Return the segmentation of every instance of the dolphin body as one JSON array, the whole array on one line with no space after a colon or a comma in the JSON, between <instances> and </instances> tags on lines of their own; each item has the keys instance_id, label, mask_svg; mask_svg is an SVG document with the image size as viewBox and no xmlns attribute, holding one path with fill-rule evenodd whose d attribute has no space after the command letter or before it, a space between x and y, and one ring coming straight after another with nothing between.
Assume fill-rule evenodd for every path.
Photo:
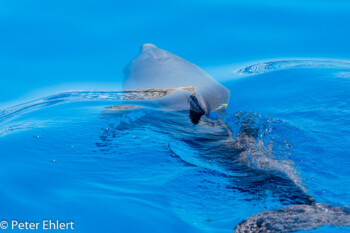
<instances>
[{"instance_id":1,"label":"dolphin body","mask_svg":"<svg viewBox=\"0 0 350 233\"><path fill-rule=\"evenodd\" d=\"M151 98L150 105L160 109L165 108L175 111L189 110L192 123L198 125L203 115L210 115L210 112L219 112L226 107L229 100L229 90L216 81L212 77L197 66L167 51L158 48L152 44L144 44L141 48L141 54L129 63L124 70L124 81L123 85L124 93L133 95L142 93L147 95L156 93L155 98ZM273 186L273 190L281 196L281 200L285 199L287 206L280 209L261 212L244 220L235 227L234 233L255 233L269 232L273 233L315 229L324 225L350 226L350 210L344 208L318 203L301 187L294 183L290 177L278 173L274 175L266 174L272 177L271 185L267 185L259 182L252 184L242 184L247 186L246 192L253 192L267 186ZM176 130L181 131L186 130L189 135L188 144L208 152L207 158L213 159L214 154L221 154L220 159L225 159L229 170L239 165L238 158L248 151L250 146L256 144L254 130L248 126L241 129L235 141L229 128L222 121L212 127L203 128L208 124L203 124L193 129L185 122L179 121L172 122L176 135ZM129 105L111 106L109 110L127 110L136 107ZM225 143L215 148L208 148L208 140L215 140L219 143ZM262 172L245 166L252 171L246 173L254 176ZM170 147L170 153L177 154ZM154 125L157 125L159 120L155 119ZM222 140L225 136L228 140ZM141 105L146 105L144 101ZM244 182L244 178L239 182Z\"/></svg>"}]
</instances>

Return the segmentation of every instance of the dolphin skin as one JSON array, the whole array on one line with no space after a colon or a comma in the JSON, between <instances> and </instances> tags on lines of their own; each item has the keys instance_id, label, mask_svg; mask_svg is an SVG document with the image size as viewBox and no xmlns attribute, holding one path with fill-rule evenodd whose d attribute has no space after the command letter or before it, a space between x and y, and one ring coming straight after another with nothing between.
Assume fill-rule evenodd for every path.
<instances>
[{"instance_id":1,"label":"dolphin skin","mask_svg":"<svg viewBox=\"0 0 350 233\"><path fill-rule=\"evenodd\" d=\"M222 85L197 66L167 51L160 49L152 44L144 44L141 48L141 53L127 65L124 71L124 79L123 88L125 93L135 90L139 90L143 92L168 93L157 98L156 107L169 108L174 111L189 110L189 116L192 123L199 126L192 128L187 123L180 120L168 124L174 124L172 134L176 139L176 130L187 133L189 137L183 140L190 146L204 151L203 158L213 159L214 154L220 154L220 162L226 161L228 171L243 166L247 173L253 176L270 176L270 184L249 183L248 178L244 184L247 188L244 192L251 193L262 188L269 188L279 195L281 203L287 206L277 210L272 210L261 212L242 221L233 229L235 233L293 232L318 228L324 225L350 226L350 211L345 208L332 206L325 204L317 203L314 198L307 194L305 188L298 184L289 176L280 171L266 172L255 169L246 165L245 160L247 153L251 153L251 148L256 146L256 135L249 125L243 126L236 138L232 140L232 133L229 127L221 120L210 125L206 120L210 118L210 112L222 113L228 103L230 94L228 89ZM112 106L110 110L126 110L136 108L132 106ZM215 148L208 148L210 140L223 144ZM169 145L170 152L176 155L176 150ZM275 161L266 161L273 167ZM239 182L245 182L244 175ZM208 116L202 120L201 116ZM155 118L154 125L158 124Z\"/></svg>"}]
</instances>

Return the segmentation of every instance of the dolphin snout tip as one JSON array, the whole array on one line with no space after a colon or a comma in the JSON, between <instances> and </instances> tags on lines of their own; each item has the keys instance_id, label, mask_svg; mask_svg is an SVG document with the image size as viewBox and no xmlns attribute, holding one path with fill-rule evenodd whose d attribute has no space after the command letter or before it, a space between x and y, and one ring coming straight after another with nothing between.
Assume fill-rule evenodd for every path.
<instances>
[{"instance_id":1,"label":"dolphin snout tip","mask_svg":"<svg viewBox=\"0 0 350 233\"><path fill-rule=\"evenodd\" d=\"M141 47L141 52L143 52L149 49L156 48L158 47L151 43L144 43Z\"/></svg>"}]
</instances>

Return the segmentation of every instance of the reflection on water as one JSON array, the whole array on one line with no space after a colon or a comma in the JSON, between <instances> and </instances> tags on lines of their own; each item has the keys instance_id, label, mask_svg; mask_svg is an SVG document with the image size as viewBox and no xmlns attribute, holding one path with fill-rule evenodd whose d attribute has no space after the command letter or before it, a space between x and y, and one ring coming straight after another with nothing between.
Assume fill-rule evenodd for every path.
<instances>
[{"instance_id":1,"label":"reflection on water","mask_svg":"<svg viewBox=\"0 0 350 233\"><path fill-rule=\"evenodd\" d=\"M127 90L125 91L76 91L64 92L45 97L35 100L20 104L4 109L0 111L0 123L14 116L41 109L55 105L59 104L82 101L110 100L116 101L123 100L148 100L155 99L167 96L172 94L176 92L195 92L195 89L192 87L179 87L181 88L158 89Z\"/></svg>"},{"instance_id":2,"label":"reflection on water","mask_svg":"<svg viewBox=\"0 0 350 233\"><path fill-rule=\"evenodd\" d=\"M211 112L201 118L198 124L194 125L189 118L190 103L186 101L180 105L174 104L174 100L190 98L195 91L192 87L173 89L134 90L123 92L98 92L76 91L61 93L4 109L1 113L0 143L2 159L15 161L28 169L39 165L45 167L45 173L38 172L38 177L51 177L46 170L54 169L59 175L53 174L54 179L58 179L56 186L49 186L43 182L35 190L44 190L34 194L18 182L6 183L2 194L3 198L10 196L15 200L20 200L29 209L44 197L54 200L70 201L77 193L86 195L84 199L74 200L82 205L93 202L94 198L87 198L91 194L104 197L133 199L140 204L138 211L156 207L160 212L159 216L174 215L187 224L207 232L221 232L232 231L241 232L259 230L275 232L284 232L315 228L325 225L347 226L350 221L349 211L340 206L344 206L335 192L346 193L346 187L326 190L337 201L327 202L310 182L310 173L314 172L319 176L327 176L329 180L346 181L346 177L337 176L338 172L346 173L346 168L332 170L332 164L340 160L345 166L348 161L344 157L323 161L327 147L314 144L319 129L304 131L310 124L300 127L292 121L279 120L254 112ZM327 102L318 114L341 114L337 121L324 121L332 126L347 119L345 110L337 111L337 106L331 103L332 111L326 111ZM324 92L316 92L311 95L299 97L305 100L307 96L320 102L319 96ZM330 133L322 138L324 145L335 140ZM341 93L338 87L331 99L333 103ZM123 213L110 211L112 217L122 218ZM289 104L288 111L293 111L299 122L304 123ZM347 132L347 125L343 124L337 132ZM45 200L49 212L53 205L49 200ZM248 83L240 82L250 88L252 80L246 79ZM308 107L314 106L309 98ZM325 83L329 79L316 79ZM315 185L324 186L319 180ZM332 94L332 89L328 88L328 95ZM71 183L66 187L67 177ZM300 80L295 79L295 88ZM347 106L337 101L340 107ZM347 101L343 96L338 97L342 100ZM318 113L313 110L313 118ZM6 161L2 170L6 171ZM339 87L346 87L343 82ZM291 119L294 114L287 114ZM252 91L251 96L258 95ZM167 106L169 100L173 105ZM19 171L24 169L19 165Z\"/></svg>"}]
</instances>

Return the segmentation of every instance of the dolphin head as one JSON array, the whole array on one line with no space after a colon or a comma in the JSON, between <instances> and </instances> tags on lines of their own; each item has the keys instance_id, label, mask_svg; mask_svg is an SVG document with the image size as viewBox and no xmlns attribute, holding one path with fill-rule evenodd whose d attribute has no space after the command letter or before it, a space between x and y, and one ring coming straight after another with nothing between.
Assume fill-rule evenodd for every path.
<instances>
[{"instance_id":1,"label":"dolphin head","mask_svg":"<svg viewBox=\"0 0 350 233\"><path fill-rule=\"evenodd\" d=\"M187 105L189 107L191 119L193 123L198 122L200 117L205 114L209 114L210 111L215 111L227 105L229 98L229 90L220 84L207 73L197 66L181 58L174 54L159 48L153 44L148 43L141 46L141 53L124 68L124 79L123 90L137 89L172 88L186 87L190 86L195 88L195 92L188 98Z\"/></svg>"}]
</instances>

